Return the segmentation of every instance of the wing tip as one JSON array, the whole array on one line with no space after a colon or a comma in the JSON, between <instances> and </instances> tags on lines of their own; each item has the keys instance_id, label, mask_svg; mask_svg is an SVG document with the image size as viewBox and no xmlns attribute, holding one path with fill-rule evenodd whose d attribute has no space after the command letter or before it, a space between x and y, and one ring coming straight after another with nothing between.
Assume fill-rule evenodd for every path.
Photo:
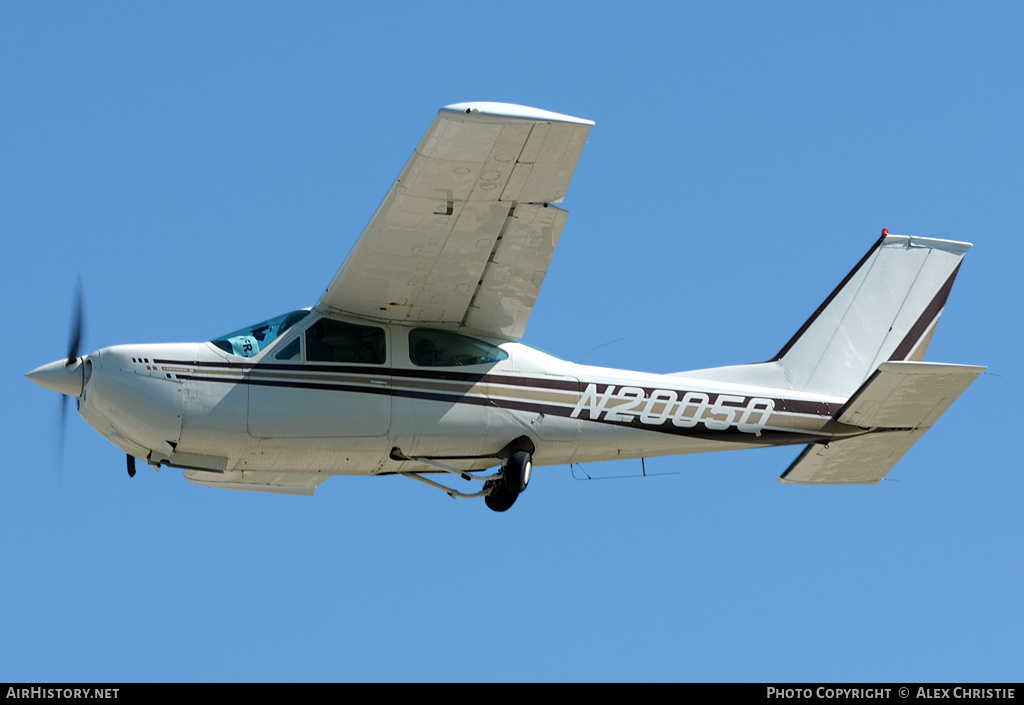
<instances>
[{"instance_id":1,"label":"wing tip","mask_svg":"<svg viewBox=\"0 0 1024 705\"><path fill-rule=\"evenodd\" d=\"M911 235L904 235L890 234L886 231L881 241L885 245L901 244L906 247L920 247L943 250L955 253L965 253L973 247L973 243L961 241Z\"/></svg>"},{"instance_id":2,"label":"wing tip","mask_svg":"<svg viewBox=\"0 0 1024 705\"><path fill-rule=\"evenodd\" d=\"M445 106L440 111L464 114L477 114L501 117L543 121L551 121L573 123L594 126L594 121L526 106L508 103L474 101L453 104Z\"/></svg>"}]
</instances>

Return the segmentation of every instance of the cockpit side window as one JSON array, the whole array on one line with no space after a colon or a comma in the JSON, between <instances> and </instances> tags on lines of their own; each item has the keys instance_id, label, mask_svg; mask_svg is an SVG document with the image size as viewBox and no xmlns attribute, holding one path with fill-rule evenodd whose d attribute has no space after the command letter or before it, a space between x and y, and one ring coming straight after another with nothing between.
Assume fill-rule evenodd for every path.
<instances>
[{"instance_id":1,"label":"cockpit side window","mask_svg":"<svg viewBox=\"0 0 1024 705\"><path fill-rule=\"evenodd\" d=\"M355 324L324 318L317 321L306 330L305 335L306 362L323 362L373 364L384 364L386 360L386 334L382 328Z\"/></svg>"},{"instance_id":2,"label":"cockpit side window","mask_svg":"<svg viewBox=\"0 0 1024 705\"><path fill-rule=\"evenodd\" d=\"M457 366L491 364L507 359L508 355L504 350L490 343L452 332L421 328L409 331L409 349L410 361L416 366Z\"/></svg>"},{"instance_id":3,"label":"cockpit side window","mask_svg":"<svg viewBox=\"0 0 1024 705\"><path fill-rule=\"evenodd\" d=\"M227 353L241 357L253 357L268 346L295 324L311 313L307 310L300 310L291 312L212 340L211 343Z\"/></svg>"},{"instance_id":4,"label":"cockpit side window","mask_svg":"<svg viewBox=\"0 0 1024 705\"><path fill-rule=\"evenodd\" d=\"M281 349L275 356L275 360L288 361L296 361L300 359L301 353L301 335L295 337L292 341L283 347Z\"/></svg>"}]
</instances>

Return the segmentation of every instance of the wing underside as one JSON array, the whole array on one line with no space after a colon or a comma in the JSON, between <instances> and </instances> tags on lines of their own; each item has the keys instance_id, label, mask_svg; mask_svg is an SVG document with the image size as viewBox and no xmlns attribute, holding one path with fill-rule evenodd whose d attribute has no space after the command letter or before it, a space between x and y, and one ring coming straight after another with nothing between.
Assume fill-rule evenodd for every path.
<instances>
[{"instance_id":1,"label":"wing underside","mask_svg":"<svg viewBox=\"0 0 1024 705\"><path fill-rule=\"evenodd\" d=\"M441 110L318 304L321 309L399 322L434 324L514 339L522 336L566 218L566 211L551 205L564 197L592 122L509 104L470 103L449 106Z\"/></svg>"}]
</instances>

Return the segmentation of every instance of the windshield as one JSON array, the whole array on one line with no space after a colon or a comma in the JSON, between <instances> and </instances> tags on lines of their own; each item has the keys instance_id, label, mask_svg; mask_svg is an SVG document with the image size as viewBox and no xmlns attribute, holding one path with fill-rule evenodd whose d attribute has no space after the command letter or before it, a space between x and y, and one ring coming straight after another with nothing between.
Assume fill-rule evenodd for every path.
<instances>
[{"instance_id":1,"label":"windshield","mask_svg":"<svg viewBox=\"0 0 1024 705\"><path fill-rule=\"evenodd\" d=\"M253 357L282 335L290 328L309 314L309 310L300 310L288 313L242 329L210 341L214 345L228 353L242 357Z\"/></svg>"}]
</instances>

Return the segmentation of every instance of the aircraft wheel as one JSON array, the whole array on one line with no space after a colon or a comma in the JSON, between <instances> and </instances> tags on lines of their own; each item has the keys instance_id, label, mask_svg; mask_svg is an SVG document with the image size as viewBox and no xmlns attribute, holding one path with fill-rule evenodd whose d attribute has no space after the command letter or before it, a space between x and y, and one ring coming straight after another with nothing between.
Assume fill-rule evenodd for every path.
<instances>
[{"instance_id":1,"label":"aircraft wheel","mask_svg":"<svg viewBox=\"0 0 1024 705\"><path fill-rule=\"evenodd\" d=\"M506 485L509 489L517 494L525 490L529 482L532 471L532 459L530 453L523 451L518 451L513 453L506 463L503 471Z\"/></svg>"},{"instance_id":2,"label":"aircraft wheel","mask_svg":"<svg viewBox=\"0 0 1024 705\"><path fill-rule=\"evenodd\" d=\"M491 491L485 498L485 504L492 510L498 512L504 512L512 506L518 497L519 492L514 492L507 487L503 481L490 481L484 485L486 490L490 486Z\"/></svg>"}]
</instances>

